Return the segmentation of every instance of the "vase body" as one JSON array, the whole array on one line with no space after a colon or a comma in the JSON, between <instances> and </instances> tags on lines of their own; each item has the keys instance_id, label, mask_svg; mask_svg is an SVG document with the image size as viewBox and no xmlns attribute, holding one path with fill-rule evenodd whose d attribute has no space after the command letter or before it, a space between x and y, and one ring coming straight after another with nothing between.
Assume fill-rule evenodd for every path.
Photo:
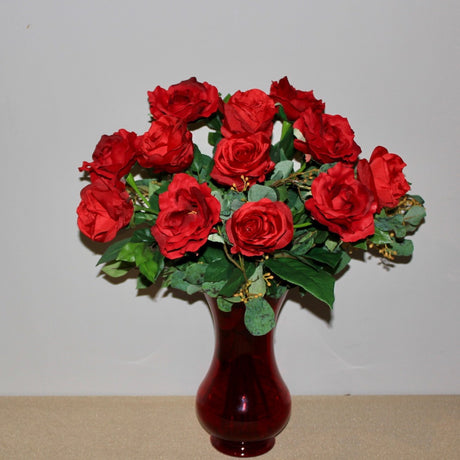
<instances>
[{"instance_id":1,"label":"vase body","mask_svg":"<svg viewBox=\"0 0 460 460\"><path fill-rule=\"evenodd\" d=\"M251 457L265 453L273 447L276 435L284 428L289 419L291 407L291 399L289 391L282 379L275 361L273 336L274 330L263 336L253 336L247 330L244 323L245 304L234 304L231 312L224 312L218 309L216 299L206 296L213 317L215 337L215 351L210 368L197 393L196 402L197 416L202 426L211 436L211 443L218 450L228 455L239 457ZM285 297L278 299L267 299L274 310L276 319Z\"/></svg>"}]
</instances>

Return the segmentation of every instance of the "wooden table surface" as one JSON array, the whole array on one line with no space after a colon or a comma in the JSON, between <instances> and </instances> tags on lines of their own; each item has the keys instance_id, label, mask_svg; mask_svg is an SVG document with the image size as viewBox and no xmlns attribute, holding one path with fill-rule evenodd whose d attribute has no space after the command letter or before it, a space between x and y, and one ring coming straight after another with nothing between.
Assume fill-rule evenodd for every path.
<instances>
[{"instance_id":1,"label":"wooden table surface","mask_svg":"<svg viewBox=\"0 0 460 460\"><path fill-rule=\"evenodd\" d=\"M193 397L22 397L0 397L0 460L31 459L95 459L99 460L110 459L197 460L231 458L215 451L210 445L208 436L195 418ZM440 396L294 396L291 420L286 429L278 436L274 449L258 458L284 460L327 459L387 459L394 460L411 459L460 460L460 396Z\"/></svg>"}]
</instances>

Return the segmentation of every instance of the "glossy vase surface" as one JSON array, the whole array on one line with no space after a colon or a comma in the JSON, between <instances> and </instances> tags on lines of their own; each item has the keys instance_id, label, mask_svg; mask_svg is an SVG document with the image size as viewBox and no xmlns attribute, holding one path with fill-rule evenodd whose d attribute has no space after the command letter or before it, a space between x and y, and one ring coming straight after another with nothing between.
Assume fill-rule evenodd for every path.
<instances>
[{"instance_id":1,"label":"glossy vase surface","mask_svg":"<svg viewBox=\"0 0 460 460\"><path fill-rule=\"evenodd\" d=\"M251 457L263 454L272 448L275 442L275 437L285 426L289 419L291 407L291 399L289 391L281 377L275 360L274 349L274 329L264 336L253 336L247 330L244 324L245 307L243 303L234 304L231 312L224 312L218 309L216 299L206 297L213 317L215 337L215 351L210 368L197 393L196 402L197 416L202 426L211 436L211 443L218 450L228 455L239 457ZM267 299L274 310L276 319L285 297L278 299Z\"/></svg>"}]
</instances>

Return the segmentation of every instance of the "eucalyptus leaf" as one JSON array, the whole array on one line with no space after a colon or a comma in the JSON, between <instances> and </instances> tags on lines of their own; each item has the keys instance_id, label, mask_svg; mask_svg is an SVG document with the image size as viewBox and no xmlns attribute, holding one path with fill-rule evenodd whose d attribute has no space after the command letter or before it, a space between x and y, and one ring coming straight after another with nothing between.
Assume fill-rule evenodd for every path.
<instances>
[{"instance_id":1,"label":"eucalyptus leaf","mask_svg":"<svg viewBox=\"0 0 460 460\"><path fill-rule=\"evenodd\" d=\"M205 281L201 286L204 292L205 292L212 297L217 297L219 294L221 290L226 283L226 280L219 280L221 281L209 282Z\"/></svg>"},{"instance_id":2,"label":"eucalyptus leaf","mask_svg":"<svg viewBox=\"0 0 460 460\"><path fill-rule=\"evenodd\" d=\"M422 222L426 215L425 209L421 206L415 206L411 207L405 214L403 218L403 221L406 226L410 226L410 230L416 229Z\"/></svg>"},{"instance_id":3,"label":"eucalyptus leaf","mask_svg":"<svg viewBox=\"0 0 460 460\"><path fill-rule=\"evenodd\" d=\"M272 180L277 180L286 179L293 171L293 162L290 160L286 160L280 162L276 164L273 172L271 177L269 178Z\"/></svg>"},{"instance_id":4,"label":"eucalyptus leaf","mask_svg":"<svg viewBox=\"0 0 460 460\"><path fill-rule=\"evenodd\" d=\"M396 251L396 256L407 257L411 255L412 255L414 249L413 242L410 240L405 239L401 242L395 242L389 246L392 250Z\"/></svg>"},{"instance_id":5,"label":"eucalyptus leaf","mask_svg":"<svg viewBox=\"0 0 460 460\"><path fill-rule=\"evenodd\" d=\"M277 195L274 189L260 184L255 184L249 189L248 196L248 201L255 202L259 201L264 198L268 198L272 201L277 201Z\"/></svg>"},{"instance_id":6,"label":"eucalyptus leaf","mask_svg":"<svg viewBox=\"0 0 460 460\"><path fill-rule=\"evenodd\" d=\"M207 270L208 266L203 263L198 264L191 264L186 268L185 273L185 280L190 283L196 285L200 285L204 282L205 278L205 274Z\"/></svg>"},{"instance_id":7,"label":"eucalyptus leaf","mask_svg":"<svg viewBox=\"0 0 460 460\"><path fill-rule=\"evenodd\" d=\"M392 237L388 234L388 232L383 231L379 228L377 227L376 226L374 235L370 238L370 241L375 244L378 245L386 244L391 243L394 241Z\"/></svg>"},{"instance_id":8,"label":"eucalyptus leaf","mask_svg":"<svg viewBox=\"0 0 460 460\"><path fill-rule=\"evenodd\" d=\"M208 241L224 244L225 242L224 238L219 234L217 233L211 233L208 237Z\"/></svg>"},{"instance_id":9,"label":"eucalyptus leaf","mask_svg":"<svg viewBox=\"0 0 460 460\"><path fill-rule=\"evenodd\" d=\"M275 314L270 304L263 298L250 299L246 304L246 308L244 318L244 322L246 327L251 334L255 336L263 336L272 330L275 326Z\"/></svg>"},{"instance_id":10,"label":"eucalyptus leaf","mask_svg":"<svg viewBox=\"0 0 460 460\"><path fill-rule=\"evenodd\" d=\"M224 298L220 297L218 297L217 300L217 305L220 310L224 312L230 312L232 308L233 304L234 303L230 302Z\"/></svg>"},{"instance_id":11,"label":"eucalyptus leaf","mask_svg":"<svg viewBox=\"0 0 460 460\"><path fill-rule=\"evenodd\" d=\"M249 289L248 288L250 294L255 295L264 296L266 292L267 285L264 279L263 264L259 264L249 279L250 282Z\"/></svg>"}]
</instances>

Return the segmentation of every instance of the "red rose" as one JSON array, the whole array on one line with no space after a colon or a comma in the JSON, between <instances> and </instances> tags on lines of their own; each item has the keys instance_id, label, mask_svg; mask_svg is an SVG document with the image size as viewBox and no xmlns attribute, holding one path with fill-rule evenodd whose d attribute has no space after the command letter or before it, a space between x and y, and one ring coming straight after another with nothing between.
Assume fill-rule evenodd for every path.
<instances>
[{"instance_id":1,"label":"red rose","mask_svg":"<svg viewBox=\"0 0 460 460\"><path fill-rule=\"evenodd\" d=\"M397 155L389 152L386 148L379 146L374 149L369 162L363 159L358 162L357 169L359 180L365 184L369 189L373 191L378 203L377 213L384 207L395 207L398 203L399 199L409 191L410 187L402 171L406 165L402 159Z\"/></svg>"},{"instance_id":2,"label":"red rose","mask_svg":"<svg viewBox=\"0 0 460 460\"><path fill-rule=\"evenodd\" d=\"M288 245L292 240L294 231L292 214L288 206L281 202L272 202L269 198L264 198L256 202L246 202L243 206L236 210L232 216L226 223L226 231L229 239L232 244L231 253L240 253L245 256L260 256L267 253L271 253Z\"/></svg>"},{"instance_id":3,"label":"red rose","mask_svg":"<svg viewBox=\"0 0 460 460\"><path fill-rule=\"evenodd\" d=\"M220 202L211 195L211 190L206 183L200 184L192 177L184 173L175 175L167 191L161 194L159 198L160 211L156 223L151 229L151 233L156 240L163 255L170 259L176 259L182 257L187 252L195 252L206 243L208 237L214 225L220 221Z\"/></svg>"},{"instance_id":4,"label":"red rose","mask_svg":"<svg viewBox=\"0 0 460 460\"><path fill-rule=\"evenodd\" d=\"M279 82L272 82L270 90L270 95L275 102L281 103L282 106L286 115L289 120L296 120L307 108L311 108L314 112L323 113L325 109L325 105L322 101L315 98L312 91L303 91L297 90L292 86L290 84L287 77L283 77Z\"/></svg>"},{"instance_id":5,"label":"red rose","mask_svg":"<svg viewBox=\"0 0 460 460\"><path fill-rule=\"evenodd\" d=\"M217 111L219 102L219 96L217 88L205 82L201 83L194 77L171 86L166 90L158 86L152 92L148 91L148 98L150 106L150 110L154 118L157 119L164 115L171 115L180 118L186 122L194 121L202 117L208 117Z\"/></svg>"},{"instance_id":6,"label":"red rose","mask_svg":"<svg viewBox=\"0 0 460 460\"><path fill-rule=\"evenodd\" d=\"M312 182L312 198L308 199L305 204L306 208L318 222L324 225L331 231L339 234L342 240L346 242L354 242L374 234L374 216L377 206L372 193L368 188L354 177L354 169L342 163L339 163L321 174Z\"/></svg>"},{"instance_id":7,"label":"red rose","mask_svg":"<svg viewBox=\"0 0 460 460\"><path fill-rule=\"evenodd\" d=\"M238 91L230 97L227 103L223 105L223 110L224 118L221 133L226 137L231 137L235 135L243 135L257 132L261 132L265 133L267 137L270 137L273 129L273 119L277 111L273 100L265 93L258 89L253 89L244 92Z\"/></svg>"},{"instance_id":8,"label":"red rose","mask_svg":"<svg viewBox=\"0 0 460 460\"><path fill-rule=\"evenodd\" d=\"M124 175L128 174L135 161L135 143L137 136L134 132L129 132L121 128L120 130L111 135L103 135L96 146L92 156L93 162L84 162L79 169L81 171L88 171L92 181L96 180L99 176L108 179L121 179Z\"/></svg>"},{"instance_id":9,"label":"red rose","mask_svg":"<svg viewBox=\"0 0 460 460\"><path fill-rule=\"evenodd\" d=\"M244 137L224 138L218 143L214 157L214 166L210 176L219 183L230 186L235 186L240 192L245 188L247 184L252 185L258 182L264 182L266 174L272 171L275 165L271 160L269 155L271 143L261 132Z\"/></svg>"},{"instance_id":10,"label":"red rose","mask_svg":"<svg viewBox=\"0 0 460 460\"><path fill-rule=\"evenodd\" d=\"M136 158L140 166L147 168L153 168L156 173L163 172L176 173L187 169L193 161L193 150L192 135L184 121L178 118L170 116L163 116L152 122L149 130L143 135L139 137L137 145L138 151Z\"/></svg>"},{"instance_id":11,"label":"red rose","mask_svg":"<svg viewBox=\"0 0 460 460\"><path fill-rule=\"evenodd\" d=\"M310 107L297 119L293 125L294 129L298 130L294 142L295 148L304 153L311 156L317 161L321 163L330 163L340 161L352 164L356 162L361 149L354 141L354 133L349 124L347 119L339 115L332 115L316 113Z\"/></svg>"},{"instance_id":12,"label":"red rose","mask_svg":"<svg viewBox=\"0 0 460 460\"><path fill-rule=\"evenodd\" d=\"M119 182L109 182L99 179L83 188L81 192L81 201L77 209L78 219L77 223L82 233L94 241L105 242L112 240L120 229L128 225L133 214L133 204L123 185Z\"/></svg>"}]
</instances>

